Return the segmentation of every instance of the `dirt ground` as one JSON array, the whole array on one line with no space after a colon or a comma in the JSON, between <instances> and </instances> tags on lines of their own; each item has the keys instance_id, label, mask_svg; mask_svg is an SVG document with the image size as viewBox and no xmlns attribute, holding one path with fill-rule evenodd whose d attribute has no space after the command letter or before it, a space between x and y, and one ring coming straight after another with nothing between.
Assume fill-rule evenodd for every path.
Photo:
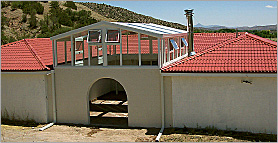
<instances>
[{"instance_id":1,"label":"dirt ground","mask_svg":"<svg viewBox=\"0 0 278 143\"><path fill-rule=\"evenodd\" d=\"M154 142L159 129L127 129L103 128L87 127L81 126L59 125L55 125L43 131L39 131L39 128L43 127L43 125L39 125L35 127L28 127L9 125L5 125L1 124L1 142ZM244 135L240 137L236 137L235 135L228 136L212 135L194 135L190 133L172 133L168 134L166 130L161 137L159 141L166 142L240 142L263 141L277 141L277 135L265 135L256 137L252 134Z\"/></svg>"},{"instance_id":2,"label":"dirt ground","mask_svg":"<svg viewBox=\"0 0 278 143\"><path fill-rule=\"evenodd\" d=\"M147 141L153 141L156 137L153 135L145 135L148 129L117 129L105 128L93 129L89 127L81 127L62 125L55 125L43 131L39 131L39 129L42 125L34 128L30 127L14 126L6 125L1 125L1 142L124 142Z\"/></svg>"}]
</instances>

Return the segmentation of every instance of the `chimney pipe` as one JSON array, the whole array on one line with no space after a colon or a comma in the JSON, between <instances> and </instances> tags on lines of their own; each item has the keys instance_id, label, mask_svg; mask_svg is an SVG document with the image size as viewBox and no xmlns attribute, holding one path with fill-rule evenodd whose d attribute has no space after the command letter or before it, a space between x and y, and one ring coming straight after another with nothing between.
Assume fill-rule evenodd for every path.
<instances>
[{"instance_id":1,"label":"chimney pipe","mask_svg":"<svg viewBox=\"0 0 278 143\"><path fill-rule=\"evenodd\" d=\"M194 52L194 47L193 38L194 34L193 25L193 18L192 20L193 13L193 9L185 9L187 10L183 10L187 13L185 14L187 18L187 25L188 39L187 37L188 41L188 45L189 49L188 51L189 55L190 56L197 54Z\"/></svg>"},{"instance_id":2,"label":"chimney pipe","mask_svg":"<svg viewBox=\"0 0 278 143\"><path fill-rule=\"evenodd\" d=\"M238 38L238 29L236 27L236 38Z\"/></svg>"}]
</instances>

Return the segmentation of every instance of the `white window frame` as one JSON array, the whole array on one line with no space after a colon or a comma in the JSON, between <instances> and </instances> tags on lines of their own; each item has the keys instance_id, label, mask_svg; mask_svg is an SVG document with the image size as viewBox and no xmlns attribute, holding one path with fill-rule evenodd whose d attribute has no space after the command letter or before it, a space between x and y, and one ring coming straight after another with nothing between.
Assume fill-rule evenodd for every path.
<instances>
[{"instance_id":1,"label":"white window frame","mask_svg":"<svg viewBox=\"0 0 278 143\"><path fill-rule=\"evenodd\" d=\"M105 38L105 42L108 43L120 43L120 30L118 29L107 29ZM118 32L118 36L117 34L118 40L119 41L109 41L107 40L108 36L108 31L111 30L117 30Z\"/></svg>"},{"instance_id":2,"label":"white window frame","mask_svg":"<svg viewBox=\"0 0 278 143\"><path fill-rule=\"evenodd\" d=\"M101 29L95 29L93 30L88 30L87 43L102 43L101 37L102 39L101 34ZM99 38L97 42L94 42L89 40L90 36L89 33L90 35L90 31L100 32L99 33Z\"/></svg>"}]
</instances>

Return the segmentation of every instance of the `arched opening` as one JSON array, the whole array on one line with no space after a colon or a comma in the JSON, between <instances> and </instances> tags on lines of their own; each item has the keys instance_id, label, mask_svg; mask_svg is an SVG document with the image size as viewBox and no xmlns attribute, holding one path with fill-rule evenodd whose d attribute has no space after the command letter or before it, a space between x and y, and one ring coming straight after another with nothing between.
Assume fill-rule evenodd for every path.
<instances>
[{"instance_id":1,"label":"arched opening","mask_svg":"<svg viewBox=\"0 0 278 143\"><path fill-rule=\"evenodd\" d=\"M128 125L128 106L127 95L125 90L123 86L117 81L113 79L109 78L103 78L98 80L94 83L90 89L89 94L89 109L90 123L91 125L102 126L110 126L127 127Z\"/></svg>"}]
</instances>

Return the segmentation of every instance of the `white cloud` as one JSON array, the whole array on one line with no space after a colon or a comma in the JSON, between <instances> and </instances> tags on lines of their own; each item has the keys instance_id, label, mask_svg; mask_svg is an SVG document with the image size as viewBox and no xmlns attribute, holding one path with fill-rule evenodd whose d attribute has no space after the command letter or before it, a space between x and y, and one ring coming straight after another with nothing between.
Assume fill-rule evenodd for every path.
<instances>
[{"instance_id":1,"label":"white cloud","mask_svg":"<svg viewBox=\"0 0 278 143\"><path fill-rule=\"evenodd\" d=\"M268 5L264 7L269 8L276 8L278 7L270 6L272 5Z\"/></svg>"}]
</instances>

